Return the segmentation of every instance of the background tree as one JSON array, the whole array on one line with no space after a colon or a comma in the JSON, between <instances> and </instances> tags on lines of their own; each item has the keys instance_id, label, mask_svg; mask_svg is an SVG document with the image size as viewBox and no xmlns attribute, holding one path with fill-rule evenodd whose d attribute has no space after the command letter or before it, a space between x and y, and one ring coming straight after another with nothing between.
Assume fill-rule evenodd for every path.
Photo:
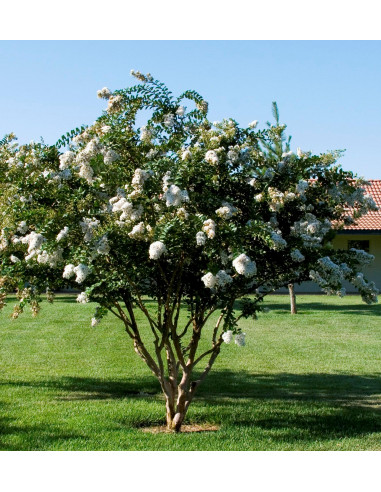
<instances>
[{"instance_id":1,"label":"background tree","mask_svg":"<svg viewBox=\"0 0 381 492\"><path fill-rule=\"evenodd\" d=\"M240 330L239 319L256 316L265 295L291 283L312 279L328 292L344 294L342 284L346 279L356 286L367 303L377 302L377 289L362 276L361 267L372 260L372 256L358 250L334 251L331 242L337 228L349 221L348 208L352 208L354 216L364 214L375 205L361 187L364 183L336 164L338 152L314 156L299 150L295 153L281 149L285 126L280 124L276 109L276 122L265 130L256 130L257 121L242 129L232 118L212 123L207 118L208 105L196 91L187 91L175 98L165 85L148 75L132 72L141 83L128 89L111 92L105 87L97 95L108 101L107 109L92 126L71 131L53 146L37 143L17 146L10 137L0 146L0 169L2 196L0 202L0 277L3 296L16 284L18 300L12 315L16 319L29 303L34 316L39 311L42 292L47 292L48 300L53 301L53 291L67 286L82 289L77 302L95 301L98 305L91 322L94 327L108 311L123 323L136 351L159 381L165 397L167 428L179 431L198 387L209 373L224 344L245 345L245 334ZM144 336L136 315L139 309L145 317L151 337ZM210 333L210 348L201 352L199 342ZM155 301L156 309L147 310L146 295ZM187 309L187 323L179 323L181 309ZM142 118L148 115L147 123L142 126ZM216 320L211 330L209 324L212 318ZM191 107L183 106L185 99Z\"/></svg>"}]
</instances>

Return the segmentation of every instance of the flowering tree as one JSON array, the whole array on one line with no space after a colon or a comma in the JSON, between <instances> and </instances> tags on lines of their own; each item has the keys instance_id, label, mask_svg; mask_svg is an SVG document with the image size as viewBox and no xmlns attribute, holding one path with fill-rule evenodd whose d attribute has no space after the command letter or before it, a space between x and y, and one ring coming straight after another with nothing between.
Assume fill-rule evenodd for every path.
<instances>
[{"instance_id":1,"label":"flowering tree","mask_svg":"<svg viewBox=\"0 0 381 492\"><path fill-rule=\"evenodd\" d=\"M105 87L97 95L108 101L107 109L91 127L74 129L52 146L34 143L18 146L10 134L0 144L0 304L4 304L6 292L17 289L19 301L12 312L15 319L29 303L34 315L38 314L42 292L53 301L53 291L64 287L81 288L78 302L95 301L98 305L91 323L96 326L108 311L122 322L135 350L159 381L166 400L167 428L179 431L198 387L209 373L224 343L246 344L239 322L241 318L255 317L266 294L288 284L314 279L326 292L344 294L343 284L345 280L355 285L367 303L377 302L377 289L362 276L361 268L372 260L372 256L360 250L334 251L331 242L336 229L375 207L370 197L364 196L363 182L336 164L338 152L314 156L299 149L293 154L274 106L276 122L264 130L256 131L257 121L242 129L233 119L210 123L207 118L208 105L196 91L187 91L175 98L165 85L148 75L132 72L142 82L128 89L111 92ZM206 334L205 326L216 311L209 349L201 352L198 341ZM144 314L151 338L137 322L137 309ZM182 307L188 311L187 323L179 323ZM155 301L155 309L147 310L146 295ZM136 127L142 114L150 116L144 126ZM183 106L185 99L192 108Z\"/></svg>"}]
</instances>

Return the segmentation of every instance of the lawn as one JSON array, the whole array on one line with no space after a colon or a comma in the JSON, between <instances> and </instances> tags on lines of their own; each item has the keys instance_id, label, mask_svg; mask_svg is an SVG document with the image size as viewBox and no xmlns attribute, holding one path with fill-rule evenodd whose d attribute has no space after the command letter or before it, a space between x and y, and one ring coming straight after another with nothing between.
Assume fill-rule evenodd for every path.
<instances>
[{"instance_id":1,"label":"lawn","mask_svg":"<svg viewBox=\"0 0 381 492\"><path fill-rule=\"evenodd\" d=\"M163 424L164 406L158 384L144 364L134 353L130 342L117 319L109 315L98 327L90 328L89 319L95 310L93 304L77 305L73 296L59 296L53 305L45 304L38 318L32 319L28 312L13 322L9 317L13 304L12 299L0 317L0 449L5 450L381 450L381 306L366 306L356 295L343 298L304 295L298 297L299 315L288 315L288 299L284 296L270 296L264 304L272 310L267 314L262 314L257 321L242 321L248 339L246 347L224 346L212 372L203 385L188 414L188 423L220 425L219 431L176 435L143 433L142 427Z\"/></svg>"}]
</instances>

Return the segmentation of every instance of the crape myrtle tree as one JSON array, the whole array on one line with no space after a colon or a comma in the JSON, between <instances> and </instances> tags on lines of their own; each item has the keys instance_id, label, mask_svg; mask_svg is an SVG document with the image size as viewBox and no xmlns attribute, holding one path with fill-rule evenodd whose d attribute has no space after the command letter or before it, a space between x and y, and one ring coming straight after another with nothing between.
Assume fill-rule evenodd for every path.
<instances>
[{"instance_id":1,"label":"crape myrtle tree","mask_svg":"<svg viewBox=\"0 0 381 492\"><path fill-rule=\"evenodd\" d=\"M139 72L132 73L140 81L133 87L113 92L104 87L97 95L109 102L107 108L92 126L74 129L52 146L33 142L19 147L10 134L3 140L0 149L0 252L1 304L5 302L6 293L16 289L18 300L12 315L16 319L28 304L34 315L38 314L42 293L52 302L55 291L64 287L79 288L78 302L96 301L97 305L91 324L95 327L109 311L120 320L136 351L159 381L165 397L167 428L179 431L196 391L211 369L224 344L245 345L245 336L240 327L240 318L255 318L264 296L283 286L313 279L328 293L344 294L343 282L348 281L355 285L367 303L377 302L377 288L361 274L362 267L372 261L372 256L360 250L334 251L331 243L335 230L376 206L369 196L364 195L363 182L336 164L339 154L334 152L316 156L302 151L292 152L279 119L264 130L256 130L257 121L242 129L233 118L211 123L207 118L208 105L197 92L189 90L175 98L163 83ZM143 328L137 321L138 309L144 314L146 322ZM210 337L208 349L201 350L200 338ZM146 296L155 301L155 309L147 309ZM188 310L186 321L181 322L180 309ZM145 116L148 122L139 128L138 123Z\"/></svg>"}]
</instances>

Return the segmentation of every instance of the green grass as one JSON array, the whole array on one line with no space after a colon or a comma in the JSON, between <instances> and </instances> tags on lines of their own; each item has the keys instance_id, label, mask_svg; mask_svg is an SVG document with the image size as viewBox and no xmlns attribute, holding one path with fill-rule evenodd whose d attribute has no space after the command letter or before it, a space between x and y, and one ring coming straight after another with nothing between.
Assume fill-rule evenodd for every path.
<instances>
[{"instance_id":1,"label":"green grass","mask_svg":"<svg viewBox=\"0 0 381 492\"><path fill-rule=\"evenodd\" d=\"M74 296L62 296L52 305L45 304L38 318L32 319L27 312L14 322L9 319L13 303L9 303L0 317L0 449L5 450L381 450L381 306L365 306L357 296L348 296L343 299L321 296L298 296L299 315L288 315L288 299L284 296L271 296L265 303L272 311L255 321L243 321L247 339L247 347L225 346L210 375L202 386L188 414L188 423L208 423L221 425L220 431L177 435L143 433L140 427L163 424L164 404L157 382L133 351L131 344L118 321L110 315L96 328L89 327L89 319L95 308L91 305L76 305Z\"/></svg>"}]
</instances>

